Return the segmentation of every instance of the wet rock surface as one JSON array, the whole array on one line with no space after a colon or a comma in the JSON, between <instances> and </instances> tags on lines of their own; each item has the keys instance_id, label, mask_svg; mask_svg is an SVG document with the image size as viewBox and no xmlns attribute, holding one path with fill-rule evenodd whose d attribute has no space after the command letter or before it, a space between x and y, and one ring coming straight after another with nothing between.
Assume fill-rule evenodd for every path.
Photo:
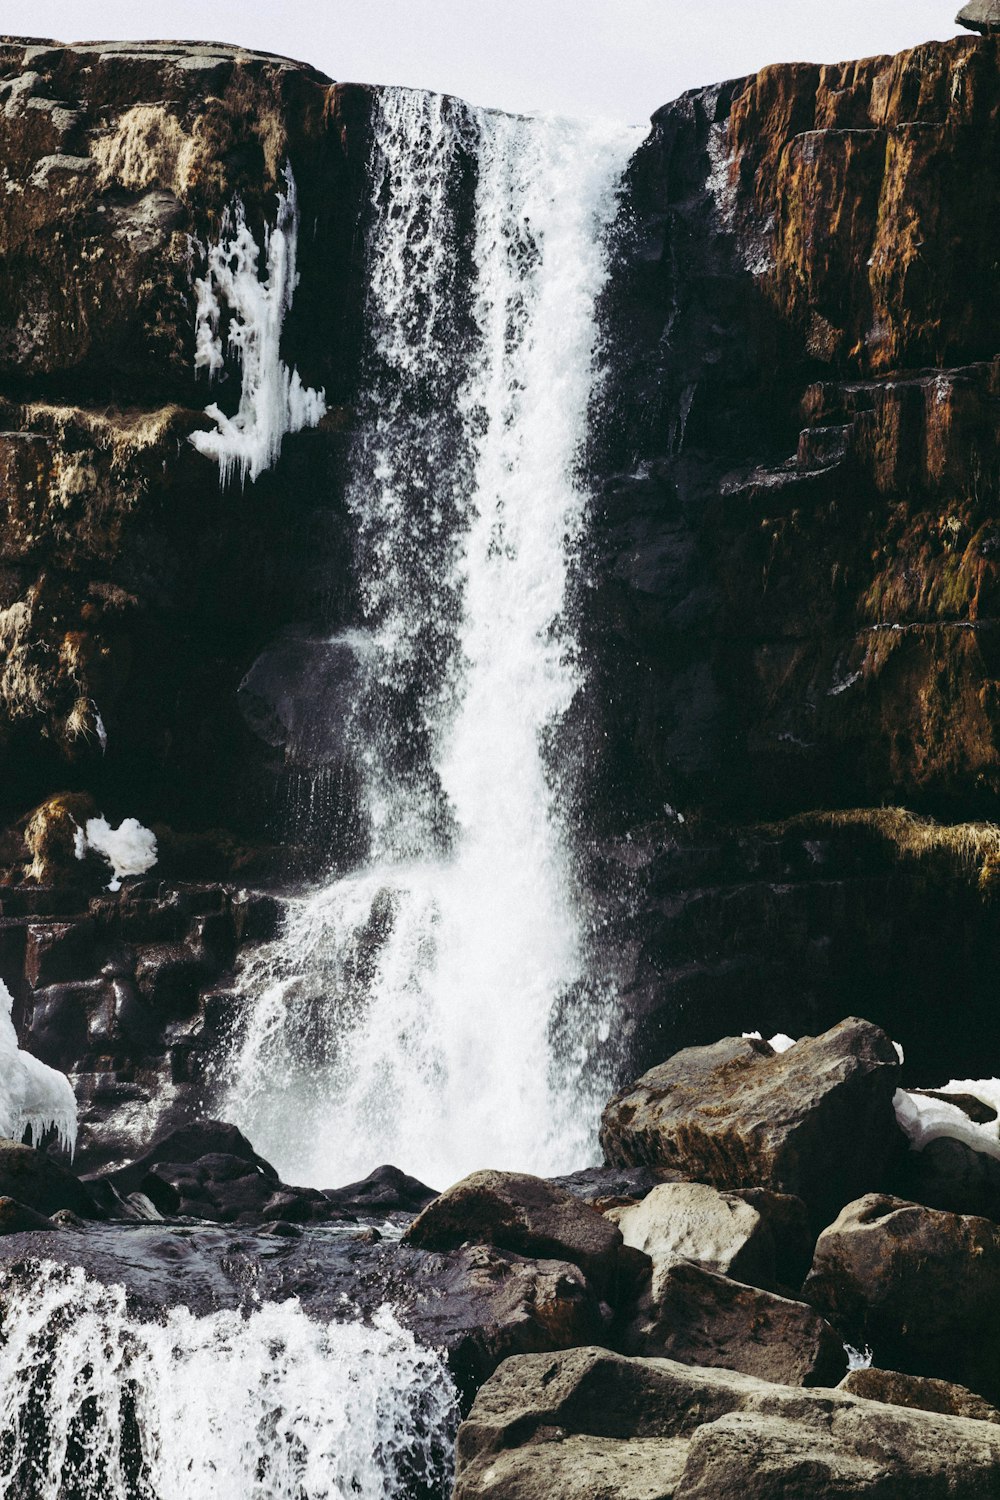
<instances>
[{"instance_id":1,"label":"wet rock surface","mask_svg":"<svg viewBox=\"0 0 1000 1500\"><path fill-rule=\"evenodd\" d=\"M618 1227L592 1207L546 1181L528 1174L485 1171L472 1174L436 1197L405 1231L404 1242L417 1248L442 1250L469 1242L490 1245L528 1255L569 1259L580 1267L598 1291L606 1294L614 1284L623 1238Z\"/></svg>"}]
</instances>

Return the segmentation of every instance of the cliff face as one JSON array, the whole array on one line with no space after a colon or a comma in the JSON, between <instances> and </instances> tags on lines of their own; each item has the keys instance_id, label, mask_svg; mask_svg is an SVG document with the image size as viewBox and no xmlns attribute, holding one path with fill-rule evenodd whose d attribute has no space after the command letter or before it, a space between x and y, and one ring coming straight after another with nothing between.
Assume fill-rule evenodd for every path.
<instances>
[{"instance_id":1,"label":"cliff face","mask_svg":"<svg viewBox=\"0 0 1000 1500\"><path fill-rule=\"evenodd\" d=\"M639 813L665 801L732 817L897 800L949 816L992 813L1000 778L997 704L998 308L995 234L1000 97L997 40L969 38L839 67L775 66L748 80L690 95L661 111L633 167L631 268L619 294L619 375L607 466L642 474L609 479L601 538L607 639L625 639L638 660L625 691L605 690L621 752L619 783Z\"/></svg>"},{"instance_id":2,"label":"cliff face","mask_svg":"<svg viewBox=\"0 0 1000 1500\"><path fill-rule=\"evenodd\" d=\"M658 113L629 173L617 268L604 307L611 369L591 455L597 498L581 626L590 673L579 725L593 768L582 811L606 950L626 954L625 1006L636 1066L734 1029L817 1030L857 1010L908 1038L916 1066L961 1075L998 1032L990 980L1000 918L992 897L1000 856L991 832L964 823L994 817L1000 785L1000 308L997 252L1000 43L971 38L835 68L790 65L686 96ZM59 792L82 798L73 807L157 825L160 878L272 879L305 873L350 833L349 787L337 751L275 716L283 683L317 692L310 633L350 616L350 545L342 486L359 357L371 94L287 61L219 47L42 44L0 41L0 474L0 865L4 881L0 975L16 992L19 1027L40 1056L76 1068L91 1127L156 1095L200 1099L237 946L271 931L275 914L221 889L159 890L155 881L86 908L96 882L74 862L63 810L29 823L33 808ZM328 401L321 424L286 441L280 462L253 485L220 487L218 468L190 445L210 399L236 410L238 372L211 388L195 369L194 284L237 199L261 245L289 166L299 190L299 281L282 336L282 358ZM944 993L961 998L962 1018L942 1047L938 1006ZM336 724L341 685L332 674L322 718ZM943 818L937 833L884 803Z\"/></svg>"},{"instance_id":3,"label":"cliff face","mask_svg":"<svg viewBox=\"0 0 1000 1500\"><path fill-rule=\"evenodd\" d=\"M245 726L234 691L270 635L319 610L341 542L335 495L343 403L353 378L361 303L354 267L356 228L364 185L366 90L339 90L310 68L229 48L28 45L10 39L0 46L0 157L4 190L0 235L0 462L6 502L0 536L0 768L2 820L8 824L55 790L87 790L116 818L128 812L194 832L216 825L251 843L262 838L261 804L280 799L287 776L279 754ZM325 389L329 408L322 431L310 433L256 486L220 488L218 469L186 441L191 432L211 426L202 409L214 398L231 414L240 395L238 369L211 387L196 366L192 280L205 274L205 250L225 236L225 215L239 202L260 246L288 167L294 175L303 225L299 238L299 284L285 325L283 348L305 385ZM24 852L15 833L5 855L14 868Z\"/></svg>"},{"instance_id":4,"label":"cliff face","mask_svg":"<svg viewBox=\"0 0 1000 1500\"><path fill-rule=\"evenodd\" d=\"M836 67L786 66L687 96L660 111L631 171L631 215L609 316L616 330L614 399L594 464L605 476L595 541L596 603L589 618L597 673L588 710L610 746L594 774L594 807L608 832L633 831L598 879L626 896L623 929L638 943L628 991L641 1061L747 1026L817 1031L848 1009L874 1016L908 1041L917 1068L976 1068L975 1053L998 1040L985 958L999 936L991 896L990 834L952 826L937 834L877 809L899 804L953 824L996 816L1000 768L998 581L1000 502L997 219L1000 56L996 38L970 38ZM942 996L956 1004L965 1041L940 1035ZM845 816L802 817L823 808Z\"/></svg>"}]
</instances>

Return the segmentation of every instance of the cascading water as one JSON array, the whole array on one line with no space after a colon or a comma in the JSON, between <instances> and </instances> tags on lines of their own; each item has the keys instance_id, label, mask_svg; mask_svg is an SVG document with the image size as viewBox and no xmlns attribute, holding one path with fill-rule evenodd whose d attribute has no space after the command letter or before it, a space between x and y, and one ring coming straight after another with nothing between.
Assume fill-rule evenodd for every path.
<instances>
[{"instance_id":1,"label":"cascading water","mask_svg":"<svg viewBox=\"0 0 1000 1500\"><path fill-rule=\"evenodd\" d=\"M358 655L365 686L353 728L364 775L370 850L365 867L289 904L283 937L249 963L241 979L249 1014L227 1064L228 1098L222 1107L289 1178L329 1186L390 1161L439 1186L487 1164L550 1173L583 1165L593 1152L599 1106L609 1081L594 1062L608 1018L599 1000L581 995L581 944L559 773L557 730L581 680L566 599L587 503L578 472L598 370L596 303L607 274L607 239L623 170L638 140L631 129L482 113L450 100L401 90L384 92L377 102L372 167L374 221L369 243L368 370L350 488L366 649Z\"/></svg>"},{"instance_id":2,"label":"cascading water","mask_svg":"<svg viewBox=\"0 0 1000 1500\"><path fill-rule=\"evenodd\" d=\"M141 1322L128 1311L124 1290L91 1282L81 1269L41 1262L30 1281L9 1271L0 1276L0 1302L6 1305L0 1342L0 1494L21 1500L261 1500L406 1500L443 1493L448 1478L458 1409L454 1385L440 1356L419 1346L385 1309L368 1327L360 1322L324 1324L311 1320L294 1301L197 1317L184 1308L172 1309L162 1322Z\"/></svg>"}]
</instances>

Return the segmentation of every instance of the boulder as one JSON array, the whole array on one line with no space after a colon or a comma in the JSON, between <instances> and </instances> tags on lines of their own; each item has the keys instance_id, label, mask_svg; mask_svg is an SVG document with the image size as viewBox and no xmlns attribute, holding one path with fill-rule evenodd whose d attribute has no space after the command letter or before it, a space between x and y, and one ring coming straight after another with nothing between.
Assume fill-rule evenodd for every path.
<instances>
[{"instance_id":1,"label":"boulder","mask_svg":"<svg viewBox=\"0 0 1000 1500\"><path fill-rule=\"evenodd\" d=\"M725 1193L701 1183L670 1183L654 1187L640 1203L608 1210L605 1215L620 1227L625 1244L645 1253L652 1261L652 1292L658 1297L663 1279L673 1264L686 1259L755 1286L773 1288L777 1282L775 1236L762 1208L737 1194Z\"/></svg>"},{"instance_id":2,"label":"boulder","mask_svg":"<svg viewBox=\"0 0 1000 1500\"><path fill-rule=\"evenodd\" d=\"M609 1102L602 1119L601 1141L609 1163L624 1165L641 1163L678 1169L697 1180L722 1188L765 1188L801 1197L817 1225L828 1222L846 1201L881 1185L903 1140L891 1105L901 1065L890 1038L879 1028L863 1020L848 1019L817 1038L806 1038L780 1055L767 1043L753 1038L728 1038L712 1046L684 1050L644 1075Z\"/></svg>"},{"instance_id":3,"label":"boulder","mask_svg":"<svg viewBox=\"0 0 1000 1500\"><path fill-rule=\"evenodd\" d=\"M323 1190L323 1195L330 1203L343 1210L356 1214L417 1213L438 1196L436 1191L391 1165L385 1165L376 1169L364 1179L337 1189Z\"/></svg>"},{"instance_id":4,"label":"boulder","mask_svg":"<svg viewBox=\"0 0 1000 1500\"><path fill-rule=\"evenodd\" d=\"M164 1134L144 1153L127 1166L107 1174L105 1178L123 1197L136 1190L144 1190L144 1181L155 1166L162 1163L178 1165L193 1163L209 1155L220 1154L236 1158L251 1165L274 1184L279 1182L278 1172L255 1152L249 1140L233 1125L210 1119L203 1119L180 1126Z\"/></svg>"},{"instance_id":5,"label":"boulder","mask_svg":"<svg viewBox=\"0 0 1000 1500\"><path fill-rule=\"evenodd\" d=\"M627 1354L670 1358L684 1364L732 1369L783 1385L835 1386L848 1367L843 1341L813 1308L729 1278L690 1261L680 1261L661 1274L632 1311L618 1342Z\"/></svg>"},{"instance_id":6,"label":"boulder","mask_svg":"<svg viewBox=\"0 0 1000 1500\"><path fill-rule=\"evenodd\" d=\"M403 1237L406 1243L421 1249L446 1250L467 1243L491 1245L535 1258L569 1261L580 1268L600 1295L607 1295L612 1287L623 1243L621 1230L593 1208L541 1178L512 1172L482 1171L470 1175L437 1197L411 1224Z\"/></svg>"},{"instance_id":7,"label":"boulder","mask_svg":"<svg viewBox=\"0 0 1000 1500\"><path fill-rule=\"evenodd\" d=\"M61 1209L69 1209L88 1219L101 1217L101 1212L87 1185L72 1172L38 1149L8 1140L0 1140L0 1196L12 1199L25 1208L47 1217Z\"/></svg>"},{"instance_id":8,"label":"boulder","mask_svg":"<svg viewBox=\"0 0 1000 1500\"><path fill-rule=\"evenodd\" d=\"M959 13L956 18L956 23L973 31L985 34L1000 33L1000 0L972 0Z\"/></svg>"},{"instance_id":9,"label":"boulder","mask_svg":"<svg viewBox=\"0 0 1000 1500\"><path fill-rule=\"evenodd\" d=\"M0 1235L4 1236L12 1234L34 1231L50 1231L58 1227L51 1219L25 1206L11 1197L0 1196ZM58 1211L65 1214L67 1210Z\"/></svg>"},{"instance_id":10,"label":"boulder","mask_svg":"<svg viewBox=\"0 0 1000 1500\"><path fill-rule=\"evenodd\" d=\"M547 1179L551 1184L596 1207L603 1212L610 1208L641 1200L651 1189L664 1180L686 1181L682 1174L657 1171L645 1166L621 1168L605 1166L585 1169L569 1174Z\"/></svg>"},{"instance_id":11,"label":"boulder","mask_svg":"<svg viewBox=\"0 0 1000 1500\"><path fill-rule=\"evenodd\" d=\"M910 1375L872 1367L849 1371L837 1388L869 1400L947 1415L1000 1424L1000 1410L965 1387L938 1379Z\"/></svg>"},{"instance_id":12,"label":"boulder","mask_svg":"<svg viewBox=\"0 0 1000 1500\"><path fill-rule=\"evenodd\" d=\"M882 1365L911 1374L934 1376L964 1385L996 1402L1000 1397L1000 1226L982 1218L950 1214L882 1195L869 1195L849 1205L820 1237L803 1294L854 1346L871 1345Z\"/></svg>"},{"instance_id":13,"label":"boulder","mask_svg":"<svg viewBox=\"0 0 1000 1500\"><path fill-rule=\"evenodd\" d=\"M483 1387L458 1435L455 1500L723 1500L901 1500L991 1500L1000 1486L1000 1433L987 1423L879 1404L844 1393L777 1386L735 1372L687 1367L668 1360L628 1359L589 1347L557 1355L509 1359Z\"/></svg>"}]
</instances>

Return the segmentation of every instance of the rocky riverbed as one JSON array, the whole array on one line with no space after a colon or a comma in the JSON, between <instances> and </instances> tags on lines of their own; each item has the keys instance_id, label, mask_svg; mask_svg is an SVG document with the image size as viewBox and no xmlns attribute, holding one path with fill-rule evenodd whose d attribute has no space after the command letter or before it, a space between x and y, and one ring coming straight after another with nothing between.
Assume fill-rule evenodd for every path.
<instances>
[{"instance_id":1,"label":"rocky riverbed","mask_svg":"<svg viewBox=\"0 0 1000 1500\"><path fill-rule=\"evenodd\" d=\"M167 1131L138 1159L109 1173L78 1175L46 1153L10 1141L0 1148L0 1266L8 1299L31 1286L41 1264L81 1268L94 1283L123 1287L132 1316L155 1321L180 1304L200 1315L295 1300L320 1322L371 1318L387 1306L424 1344L443 1351L462 1401L455 1494L524 1500L552 1491L570 1500L606 1493L679 1499L742 1492L749 1496L990 1496L1000 1482L1000 1337L994 1292L1000 1270L1000 1220L974 1212L976 1151L960 1144L962 1122L991 1111L973 1092L951 1095L952 1130L937 1137L959 1150L950 1179L951 1211L921 1204L919 1156L901 1125L912 1085L893 1040L870 1022L848 1019L819 1037L776 1044L744 1036L675 1054L608 1101L601 1132L607 1163L558 1180L484 1169L438 1193L386 1165L362 1182L321 1191L284 1184L235 1127L208 1120ZM986 1142L979 1167L1000 1156Z\"/></svg>"}]
</instances>

